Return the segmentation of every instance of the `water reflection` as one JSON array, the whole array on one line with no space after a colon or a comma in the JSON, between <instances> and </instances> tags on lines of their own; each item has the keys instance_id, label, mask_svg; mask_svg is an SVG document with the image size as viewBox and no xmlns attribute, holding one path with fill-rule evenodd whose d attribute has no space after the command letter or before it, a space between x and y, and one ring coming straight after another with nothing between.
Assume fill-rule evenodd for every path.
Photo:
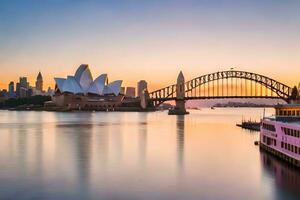
<instances>
[{"instance_id":1,"label":"water reflection","mask_svg":"<svg viewBox=\"0 0 300 200\"><path fill-rule=\"evenodd\" d=\"M241 119L236 110L209 109L198 111L194 111L188 116L168 116L165 112L145 113L88 113L8 112L0 113L0 199L106 199L206 199L210 200L245 199L299 199L300 172L281 161L263 152L259 154L258 148L253 145L254 141L258 139L258 134L246 134L244 130L236 128L235 123ZM251 113L259 116L260 110Z\"/></svg>"},{"instance_id":2,"label":"water reflection","mask_svg":"<svg viewBox=\"0 0 300 200\"><path fill-rule=\"evenodd\" d=\"M147 152L147 133L148 129L147 114L149 113L138 113L139 123L138 127L137 125L138 131L138 153L139 163L143 168L146 164Z\"/></svg>"},{"instance_id":3,"label":"water reflection","mask_svg":"<svg viewBox=\"0 0 300 200\"><path fill-rule=\"evenodd\" d=\"M183 115L178 115L180 116L176 116L176 132L177 150L177 165L180 172L182 172L184 168L184 157L185 133L185 126L184 128L185 122L185 116Z\"/></svg>"},{"instance_id":4,"label":"water reflection","mask_svg":"<svg viewBox=\"0 0 300 200\"><path fill-rule=\"evenodd\" d=\"M264 170L274 181L274 183L276 187L277 194L275 195L277 199L281 199L283 198L288 199L296 196L300 196L300 192L299 188L300 184L300 173L299 169L280 159L268 153L263 150L260 151L261 162Z\"/></svg>"},{"instance_id":5,"label":"water reflection","mask_svg":"<svg viewBox=\"0 0 300 200\"><path fill-rule=\"evenodd\" d=\"M80 113L80 115L74 113L70 113L68 118L57 115L57 121L60 122L56 126L57 141L60 147L64 147L58 150L59 153L58 156L61 156L64 151L68 151L68 148L66 148L66 145L70 147L73 151L71 151L69 157L64 157L67 159L66 168L74 169L75 177L78 179L75 182L79 184L78 189L79 189L77 198L86 198L89 196L90 176L91 160L93 156L92 146L93 136L93 128L94 126L92 118L93 113L85 113ZM65 137L65 141L61 141L61 137ZM71 157L73 162L70 163ZM65 120L67 119L73 119L71 120ZM62 145L61 142L65 142Z\"/></svg>"}]
</instances>

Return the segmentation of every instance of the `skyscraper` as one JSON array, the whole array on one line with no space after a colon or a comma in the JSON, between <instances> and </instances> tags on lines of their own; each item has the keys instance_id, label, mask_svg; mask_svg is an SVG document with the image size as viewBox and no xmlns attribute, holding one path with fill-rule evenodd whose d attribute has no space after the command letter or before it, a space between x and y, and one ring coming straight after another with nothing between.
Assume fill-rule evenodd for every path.
<instances>
[{"instance_id":1,"label":"skyscraper","mask_svg":"<svg viewBox=\"0 0 300 200\"><path fill-rule=\"evenodd\" d=\"M16 83L16 96L19 97L20 95L20 83Z\"/></svg>"},{"instance_id":2,"label":"skyscraper","mask_svg":"<svg viewBox=\"0 0 300 200\"><path fill-rule=\"evenodd\" d=\"M43 90L43 78L41 72L39 72L36 80L35 87L36 85L36 90L40 92L44 91Z\"/></svg>"},{"instance_id":3,"label":"skyscraper","mask_svg":"<svg viewBox=\"0 0 300 200\"><path fill-rule=\"evenodd\" d=\"M16 86L17 88L16 92L17 96L17 97L21 97L22 98L27 97L27 91L29 88L29 83L27 81L27 77L20 77L19 80L19 84L18 82Z\"/></svg>"},{"instance_id":4,"label":"skyscraper","mask_svg":"<svg viewBox=\"0 0 300 200\"><path fill-rule=\"evenodd\" d=\"M20 87L27 89L28 89L28 86L27 77L20 77L19 79Z\"/></svg>"},{"instance_id":5,"label":"skyscraper","mask_svg":"<svg viewBox=\"0 0 300 200\"><path fill-rule=\"evenodd\" d=\"M15 82L11 81L8 86L8 94L10 98L14 97L15 96L14 87L14 83Z\"/></svg>"}]
</instances>

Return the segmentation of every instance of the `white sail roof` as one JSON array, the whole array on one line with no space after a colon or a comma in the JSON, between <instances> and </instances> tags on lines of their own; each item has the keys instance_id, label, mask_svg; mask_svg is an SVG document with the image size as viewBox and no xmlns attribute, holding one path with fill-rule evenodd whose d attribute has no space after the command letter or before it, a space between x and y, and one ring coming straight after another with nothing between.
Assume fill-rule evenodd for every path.
<instances>
[{"instance_id":1,"label":"white sail roof","mask_svg":"<svg viewBox=\"0 0 300 200\"><path fill-rule=\"evenodd\" d=\"M122 81L123 80L117 80L115 81L114 81L110 83L106 86L104 88L103 94L113 94L117 96L118 95L119 95L121 89Z\"/></svg>"},{"instance_id":2,"label":"white sail roof","mask_svg":"<svg viewBox=\"0 0 300 200\"><path fill-rule=\"evenodd\" d=\"M81 64L83 65L80 65L75 74L75 76L68 76L67 79L63 78L54 78L57 86L60 92L62 93L67 92L75 94L86 94L88 93L101 95L110 94L119 95L121 88L122 80L113 81L107 85L106 85L108 80L107 75L108 74L102 74L99 76L93 81L92 75L90 71L89 66L85 64Z\"/></svg>"},{"instance_id":3,"label":"white sail roof","mask_svg":"<svg viewBox=\"0 0 300 200\"><path fill-rule=\"evenodd\" d=\"M75 74L75 78L76 80L79 84L84 92L85 93L87 92L91 85L93 81L92 75L90 71L89 66L85 64L81 64L83 65L80 65Z\"/></svg>"},{"instance_id":4,"label":"white sail roof","mask_svg":"<svg viewBox=\"0 0 300 200\"><path fill-rule=\"evenodd\" d=\"M91 85L87 92L90 93L94 94L103 95L103 91L106 83L107 81L107 74L103 74L101 75L95 79L93 83Z\"/></svg>"},{"instance_id":5,"label":"white sail roof","mask_svg":"<svg viewBox=\"0 0 300 200\"><path fill-rule=\"evenodd\" d=\"M76 80L74 76L68 76L66 81L64 82L63 87L63 91L60 92L69 92L75 94L77 94L84 93L84 92Z\"/></svg>"},{"instance_id":6,"label":"white sail roof","mask_svg":"<svg viewBox=\"0 0 300 200\"><path fill-rule=\"evenodd\" d=\"M57 86L61 93L62 91L63 93L63 85L66 80L65 78L54 78L55 82Z\"/></svg>"}]
</instances>

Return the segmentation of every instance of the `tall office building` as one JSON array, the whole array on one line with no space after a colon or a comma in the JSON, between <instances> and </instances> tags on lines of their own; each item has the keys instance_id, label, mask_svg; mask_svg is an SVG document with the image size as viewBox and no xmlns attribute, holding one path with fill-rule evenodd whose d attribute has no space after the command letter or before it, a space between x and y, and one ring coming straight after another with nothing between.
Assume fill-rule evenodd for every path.
<instances>
[{"instance_id":1,"label":"tall office building","mask_svg":"<svg viewBox=\"0 0 300 200\"><path fill-rule=\"evenodd\" d=\"M19 97L20 95L20 83L16 83L16 96Z\"/></svg>"},{"instance_id":2,"label":"tall office building","mask_svg":"<svg viewBox=\"0 0 300 200\"><path fill-rule=\"evenodd\" d=\"M29 83L27 81L27 77L20 77L19 79L20 87L23 88L28 89Z\"/></svg>"},{"instance_id":3,"label":"tall office building","mask_svg":"<svg viewBox=\"0 0 300 200\"><path fill-rule=\"evenodd\" d=\"M20 93L19 97L22 98L28 97L27 96L27 89L23 87L20 88Z\"/></svg>"},{"instance_id":4,"label":"tall office building","mask_svg":"<svg viewBox=\"0 0 300 200\"><path fill-rule=\"evenodd\" d=\"M39 72L36 80L35 86L37 91L42 92L43 90L43 78L41 72Z\"/></svg>"},{"instance_id":5,"label":"tall office building","mask_svg":"<svg viewBox=\"0 0 300 200\"><path fill-rule=\"evenodd\" d=\"M15 95L14 87L14 83L15 82L11 81L8 86L8 94L10 98L14 97Z\"/></svg>"},{"instance_id":6,"label":"tall office building","mask_svg":"<svg viewBox=\"0 0 300 200\"><path fill-rule=\"evenodd\" d=\"M27 77L20 77L19 79L19 83L17 83L17 91L16 89L17 96L22 98L27 97L27 91L29 88L29 83L27 81Z\"/></svg>"}]
</instances>

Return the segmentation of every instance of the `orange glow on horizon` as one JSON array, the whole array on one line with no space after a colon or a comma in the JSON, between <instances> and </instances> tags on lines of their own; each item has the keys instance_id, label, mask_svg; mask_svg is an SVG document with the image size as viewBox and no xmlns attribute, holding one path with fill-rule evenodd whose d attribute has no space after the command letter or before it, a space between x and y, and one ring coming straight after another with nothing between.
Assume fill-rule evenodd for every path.
<instances>
[{"instance_id":1,"label":"orange glow on horizon","mask_svg":"<svg viewBox=\"0 0 300 200\"><path fill-rule=\"evenodd\" d=\"M150 77L149 79L145 79L148 83L148 90L153 91L176 83L177 75L174 71L172 73L164 75L160 74L160 78L155 79L155 77ZM274 79L287 85L291 87L298 86L300 80L297 73L293 73L290 75L274 74L273 78L270 74L269 77ZM138 77L134 77L130 78L125 76L123 77L119 74L116 76L108 74L109 78L109 81L117 80L118 79L123 80L122 87L137 87L137 82L143 79L138 79ZM55 85L54 77L67 77L68 74L73 75L75 70L74 70L69 73L64 74L60 73L62 75L52 75L48 73L44 73L41 71L43 76L44 82L44 90L47 90L50 86L53 90ZM16 84L19 80L20 75L9 75L11 76L2 77L0 84L0 89L8 89L8 85L12 80ZM216 71L199 73L194 75L189 74L185 74L184 68L183 72L185 76L185 80L187 81L207 73L212 73ZM30 86L35 87L36 76L38 72L37 70L36 74L30 74L29 76L23 75L23 76L27 77ZM94 80L100 73L92 73ZM268 76L268 73L261 72L260 74ZM94 70L90 67L92 72L93 71ZM250 70L244 70L247 71L252 71ZM256 73L260 72L255 71Z\"/></svg>"}]
</instances>

